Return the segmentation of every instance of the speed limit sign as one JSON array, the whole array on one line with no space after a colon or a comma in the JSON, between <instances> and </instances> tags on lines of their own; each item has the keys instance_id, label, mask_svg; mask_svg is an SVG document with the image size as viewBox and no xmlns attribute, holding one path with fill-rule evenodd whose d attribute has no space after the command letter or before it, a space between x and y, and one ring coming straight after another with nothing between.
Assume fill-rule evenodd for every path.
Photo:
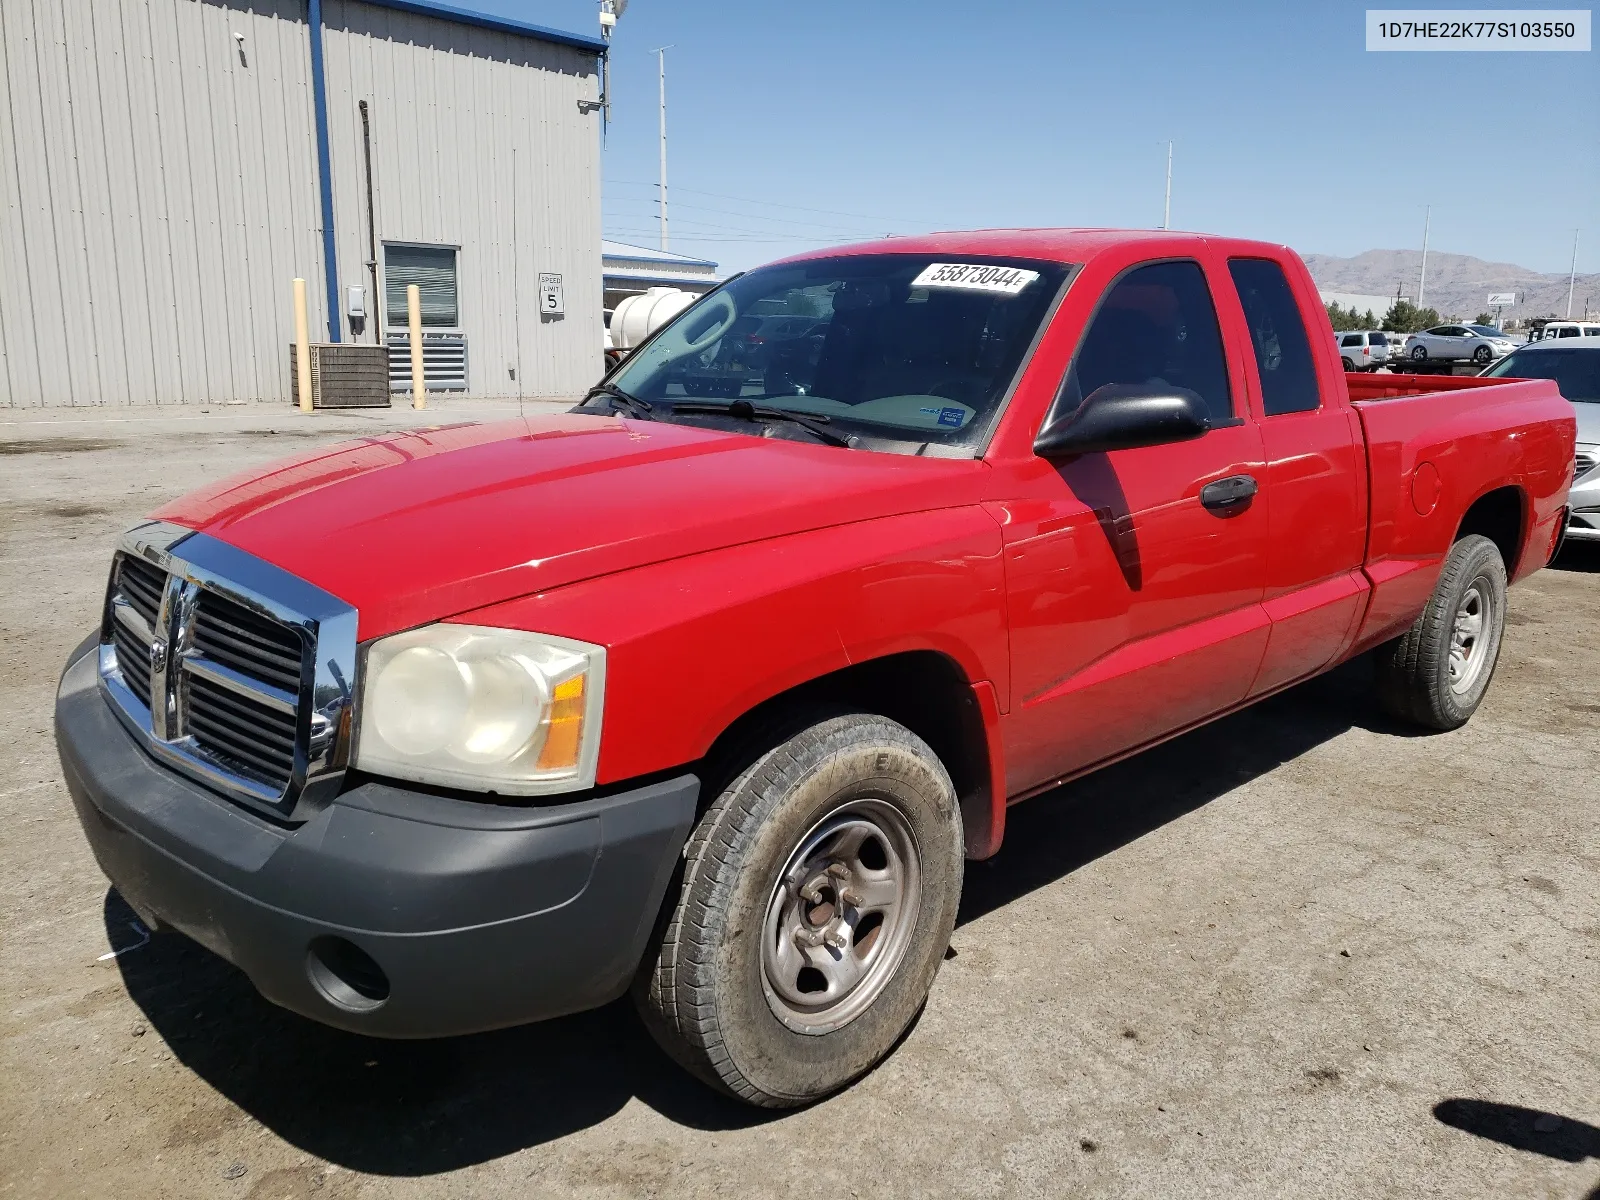
<instances>
[{"instance_id":1,"label":"speed limit sign","mask_svg":"<svg viewBox=\"0 0 1600 1200\"><path fill-rule=\"evenodd\" d=\"M546 315L562 315L564 311L564 304L562 275L558 273L540 273L538 277L540 298L540 312Z\"/></svg>"}]
</instances>

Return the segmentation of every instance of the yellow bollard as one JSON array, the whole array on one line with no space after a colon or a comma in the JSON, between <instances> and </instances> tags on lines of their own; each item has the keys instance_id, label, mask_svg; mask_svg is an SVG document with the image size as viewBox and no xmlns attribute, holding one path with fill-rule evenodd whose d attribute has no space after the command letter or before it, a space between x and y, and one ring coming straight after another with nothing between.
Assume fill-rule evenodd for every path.
<instances>
[{"instance_id":1,"label":"yellow bollard","mask_svg":"<svg viewBox=\"0 0 1600 1200\"><path fill-rule=\"evenodd\" d=\"M412 380L413 409L424 409L426 405L426 394L420 306L420 291L418 285L412 284L407 286L407 299Z\"/></svg>"},{"instance_id":2,"label":"yellow bollard","mask_svg":"<svg viewBox=\"0 0 1600 1200\"><path fill-rule=\"evenodd\" d=\"M313 406L306 279L296 277L293 281L293 288L298 404L301 412L312 413Z\"/></svg>"}]
</instances>

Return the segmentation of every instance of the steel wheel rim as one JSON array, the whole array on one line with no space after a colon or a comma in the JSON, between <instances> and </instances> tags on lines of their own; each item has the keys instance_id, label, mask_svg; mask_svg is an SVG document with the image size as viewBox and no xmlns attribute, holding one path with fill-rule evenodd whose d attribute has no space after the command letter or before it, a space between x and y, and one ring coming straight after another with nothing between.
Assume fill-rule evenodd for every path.
<instances>
[{"instance_id":1,"label":"steel wheel rim","mask_svg":"<svg viewBox=\"0 0 1600 1200\"><path fill-rule=\"evenodd\" d=\"M763 990L773 1015L794 1031L818 1036L839 1029L864 1013L884 990L904 958L914 933L921 892L920 851L906 816L894 805L878 798L860 798L841 805L817 822L794 849L774 885L762 927L761 970Z\"/></svg>"},{"instance_id":2,"label":"steel wheel rim","mask_svg":"<svg viewBox=\"0 0 1600 1200\"><path fill-rule=\"evenodd\" d=\"M1492 593L1479 581L1474 581L1463 596L1454 615L1448 661L1450 685L1453 692L1459 695L1470 691L1482 674L1489 656L1496 615Z\"/></svg>"}]
</instances>

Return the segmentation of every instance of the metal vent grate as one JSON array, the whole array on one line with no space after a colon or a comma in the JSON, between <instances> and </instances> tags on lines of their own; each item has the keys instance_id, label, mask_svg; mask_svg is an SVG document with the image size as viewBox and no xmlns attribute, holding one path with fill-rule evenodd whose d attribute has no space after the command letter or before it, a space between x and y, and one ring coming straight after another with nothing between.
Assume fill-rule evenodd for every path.
<instances>
[{"instance_id":1,"label":"metal vent grate","mask_svg":"<svg viewBox=\"0 0 1600 1200\"><path fill-rule=\"evenodd\" d=\"M465 391L468 387L467 341L464 335L457 333L430 333L425 331L422 337L425 381L429 391ZM389 388L391 392L409 392L411 385L410 339L408 331L387 334L389 357Z\"/></svg>"}]
</instances>

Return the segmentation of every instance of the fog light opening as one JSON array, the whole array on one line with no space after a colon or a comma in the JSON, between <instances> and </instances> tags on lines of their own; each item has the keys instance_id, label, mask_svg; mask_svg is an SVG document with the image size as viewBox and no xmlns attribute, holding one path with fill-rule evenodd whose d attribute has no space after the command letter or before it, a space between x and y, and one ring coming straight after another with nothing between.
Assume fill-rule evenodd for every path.
<instances>
[{"instance_id":1,"label":"fog light opening","mask_svg":"<svg viewBox=\"0 0 1600 1200\"><path fill-rule=\"evenodd\" d=\"M370 1012L380 1007L389 998L390 986L387 976L372 957L353 943L341 937L327 936L314 939L307 952L307 973L314 986L333 1005L351 1012Z\"/></svg>"}]
</instances>

